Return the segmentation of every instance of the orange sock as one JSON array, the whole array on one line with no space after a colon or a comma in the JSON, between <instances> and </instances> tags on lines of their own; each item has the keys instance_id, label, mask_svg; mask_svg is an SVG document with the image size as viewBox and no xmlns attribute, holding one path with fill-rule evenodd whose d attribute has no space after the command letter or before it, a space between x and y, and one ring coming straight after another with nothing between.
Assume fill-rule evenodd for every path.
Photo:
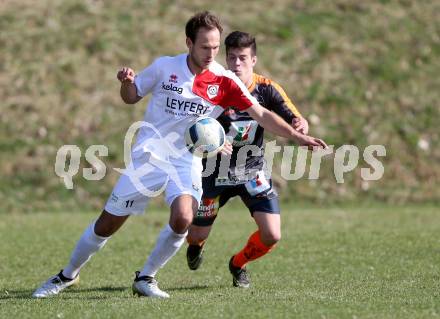
<instances>
[{"instance_id":1,"label":"orange sock","mask_svg":"<svg viewBox=\"0 0 440 319\"><path fill-rule=\"evenodd\" d=\"M246 245L240 252L235 255L232 264L236 267L242 268L250 261L254 260L263 256L269 252L275 245L267 246L263 244L261 240L260 231L258 230L250 236Z\"/></svg>"}]
</instances>

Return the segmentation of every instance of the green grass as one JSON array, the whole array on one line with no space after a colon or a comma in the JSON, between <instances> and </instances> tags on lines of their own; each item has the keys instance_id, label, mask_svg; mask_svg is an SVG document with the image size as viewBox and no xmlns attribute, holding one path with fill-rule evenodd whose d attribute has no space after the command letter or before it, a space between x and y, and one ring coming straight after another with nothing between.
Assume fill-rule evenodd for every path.
<instances>
[{"instance_id":1,"label":"green grass","mask_svg":"<svg viewBox=\"0 0 440 319\"><path fill-rule=\"evenodd\" d=\"M150 211L144 216L132 218L108 244L82 271L80 285L54 298L43 300L33 300L28 297L36 286L63 267L79 235L96 213L67 213L3 214L0 220L0 318L133 318L137 317L198 318L236 317L241 318L425 318L440 317L440 240L438 230L440 219L437 208L428 206L421 207L317 208L296 208L283 206L283 238L277 248L269 255L249 265L253 287L248 290L233 289L226 265L231 254L239 250L255 227L247 212L232 205L222 211L207 245L204 264L196 273L187 269L183 248L157 276L161 286L173 296L168 300L154 300L131 297L130 286L135 270L141 267L168 215L167 211Z\"/></svg>"}]
</instances>

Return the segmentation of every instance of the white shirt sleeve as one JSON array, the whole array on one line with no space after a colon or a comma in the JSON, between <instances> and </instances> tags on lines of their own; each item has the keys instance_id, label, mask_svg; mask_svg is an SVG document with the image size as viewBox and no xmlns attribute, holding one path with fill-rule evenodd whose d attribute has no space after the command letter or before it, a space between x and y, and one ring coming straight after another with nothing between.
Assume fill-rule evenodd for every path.
<instances>
[{"instance_id":1,"label":"white shirt sleeve","mask_svg":"<svg viewBox=\"0 0 440 319\"><path fill-rule=\"evenodd\" d=\"M152 64L147 67L135 76L134 83L136 87L138 96L143 97L151 92L154 87L159 80L159 70L158 63L159 59L156 59Z\"/></svg>"}]
</instances>

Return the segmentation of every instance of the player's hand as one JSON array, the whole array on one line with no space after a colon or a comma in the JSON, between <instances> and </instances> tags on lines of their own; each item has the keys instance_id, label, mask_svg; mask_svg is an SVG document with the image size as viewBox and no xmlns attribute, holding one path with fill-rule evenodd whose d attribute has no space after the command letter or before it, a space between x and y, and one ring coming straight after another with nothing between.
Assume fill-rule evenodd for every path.
<instances>
[{"instance_id":1,"label":"player's hand","mask_svg":"<svg viewBox=\"0 0 440 319\"><path fill-rule=\"evenodd\" d=\"M301 117L299 118L293 118L292 123L291 123L293 128L297 131L303 134L307 135L309 130L309 126L308 122L305 118Z\"/></svg>"},{"instance_id":2,"label":"player's hand","mask_svg":"<svg viewBox=\"0 0 440 319\"><path fill-rule=\"evenodd\" d=\"M318 138L313 137L306 135L302 135L298 137L297 141L300 146L307 146L309 150L326 149L328 148L327 144L322 140Z\"/></svg>"},{"instance_id":3,"label":"player's hand","mask_svg":"<svg viewBox=\"0 0 440 319\"><path fill-rule=\"evenodd\" d=\"M117 79L122 83L126 82L130 83L134 83L135 72L131 69L127 67L123 67L122 69L118 71L117 75Z\"/></svg>"},{"instance_id":4,"label":"player's hand","mask_svg":"<svg viewBox=\"0 0 440 319\"><path fill-rule=\"evenodd\" d=\"M226 156L231 155L233 150L232 145L231 143L227 142L226 141L223 147L220 152L221 152L222 155Z\"/></svg>"}]
</instances>

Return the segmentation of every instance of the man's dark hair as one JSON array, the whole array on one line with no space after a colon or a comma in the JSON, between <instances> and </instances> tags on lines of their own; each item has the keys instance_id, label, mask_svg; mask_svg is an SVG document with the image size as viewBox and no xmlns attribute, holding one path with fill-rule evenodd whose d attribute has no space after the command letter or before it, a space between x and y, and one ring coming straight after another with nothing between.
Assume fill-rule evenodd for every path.
<instances>
[{"instance_id":1,"label":"man's dark hair","mask_svg":"<svg viewBox=\"0 0 440 319\"><path fill-rule=\"evenodd\" d=\"M218 29L221 35L223 30L219 18L207 11L206 11L195 14L187 23L185 29L186 37L190 38L193 43L195 42L197 34L200 28L206 28L209 30Z\"/></svg>"},{"instance_id":2,"label":"man's dark hair","mask_svg":"<svg viewBox=\"0 0 440 319\"><path fill-rule=\"evenodd\" d=\"M257 49L255 37L254 37L248 33L239 31L234 31L227 36L224 42L226 47L226 53L228 53L228 50L232 48L251 48L251 52L254 57L257 53Z\"/></svg>"}]
</instances>

